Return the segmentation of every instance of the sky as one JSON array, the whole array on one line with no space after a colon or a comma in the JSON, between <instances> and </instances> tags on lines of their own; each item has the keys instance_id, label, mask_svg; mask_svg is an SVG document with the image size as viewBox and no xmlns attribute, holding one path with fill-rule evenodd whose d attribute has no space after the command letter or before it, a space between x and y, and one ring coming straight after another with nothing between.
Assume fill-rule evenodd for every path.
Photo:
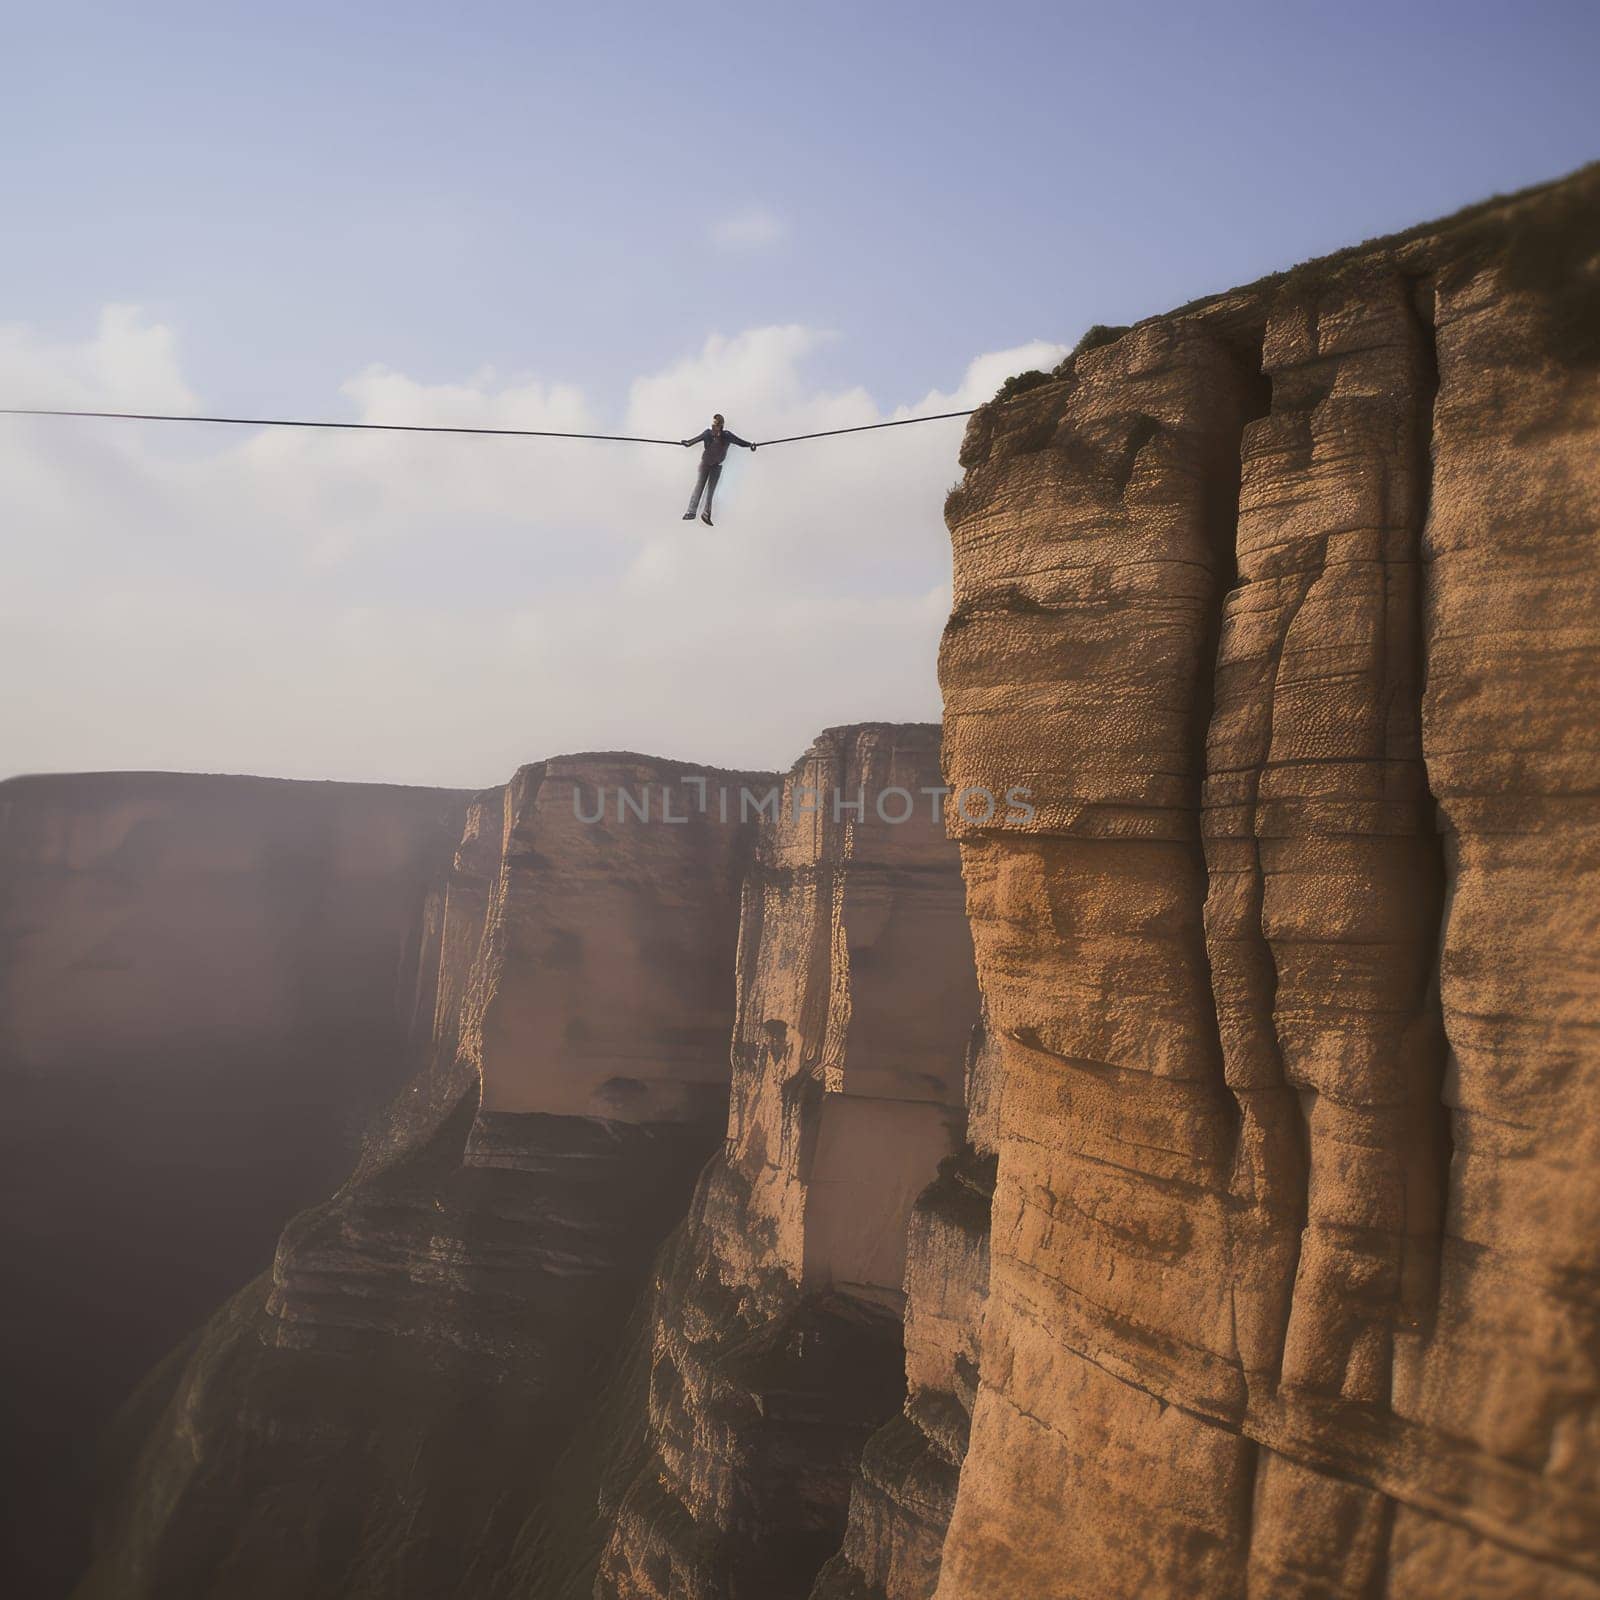
<instances>
[{"instance_id":1,"label":"sky","mask_svg":"<svg viewBox=\"0 0 1600 1600\"><path fill-rule=\"evenodd\" d=\"M715 410L752 439L977 405L1011 372L1057 361L1091 323L1126 323L1307 258L1567 171L1600 154L1600 7L1588 4L899 4L724 7L508 4L21 4L0 0L0 403L689 435ZM958 475L959 421L732 454L712 527L680 521L695 458L674 446L279 432L0 417L0 773L147 767L481 787L562 750L632 748L710 764L786 767L821 727L857 719L937 719L936 644L950 594L943 497Z\"/></svg>"}]
</instances>

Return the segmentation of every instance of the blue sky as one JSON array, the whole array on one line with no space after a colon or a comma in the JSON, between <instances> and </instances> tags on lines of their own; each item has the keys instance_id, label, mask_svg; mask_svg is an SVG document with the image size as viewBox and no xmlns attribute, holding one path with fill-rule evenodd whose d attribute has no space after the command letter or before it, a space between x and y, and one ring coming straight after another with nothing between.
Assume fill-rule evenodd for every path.
<instances>
[{"instance_id":1,"label":"blue sky","mask_svg":"<svg viewBox=\"0 0 1600 1600\"><path fill-rule=\"evenodd\" d=\"M7 7L0 79L0 373L7 403L103 400L315 415L575 416L608 427L647 415L686 433L725 395L731 424L762 436L792 419L876 417L964 392L1009 351L1041 359L1094 322L1125 322L1322 252L1566 171L1600 154L1600 7L1585 5L822 5L747 8L400 4L84 6ZM730 476L726 541L701 545L653 508L680 498L685 462L379 451L82 435L70 443L36 425L0 436L0 507L11 544L9 604L49 687L0 707L0 770L147 764L479 784L556 747L624 741L693 758L786 763L813 728L846 717L938 714L931 655L948 560L936 507L954 474L958 426L932 424L924 445L812 454L779 498L760 457ZM466 719L415 663L412 722L392 721L382 677L435 622L459 643L551 631L518 601L572 618L578 590L597 630L632 586L642 618L677 605L704 645L654 645L634 627L650 694L514 651L474 669L507 680L502 698ZM729 687L726 652L752 644L711 611L773 587L777 602L808 601L758 695ZM137 649L138 699L117 699L104 680ZM848 663L808 666L813 627ZM233 687L196 699L197 660ZM198 612L232 619L214 634L178 626ZM72 638L47 625L69 603L81 614Z\"/></svg>"}]
</instances>

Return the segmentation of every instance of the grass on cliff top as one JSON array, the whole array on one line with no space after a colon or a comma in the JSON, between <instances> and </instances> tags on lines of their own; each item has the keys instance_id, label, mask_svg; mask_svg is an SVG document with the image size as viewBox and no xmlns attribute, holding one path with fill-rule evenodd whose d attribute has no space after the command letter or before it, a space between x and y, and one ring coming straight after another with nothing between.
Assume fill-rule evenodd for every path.
<instances>
[{"instance_id":1,"label":"grass on cliff top","mask_svg":"<svg viewBox=\"0 0 1600 1600\"><path fill-rule=\"evenodd\" d=\"M1125 326L1114 326L1096 323L1083 334L1067 357L1051 370L1033 369L1008 377L994 396L992 403L1004 402L1066 376L1077 357L1085 352L1113 342L1129 329Z\"/></svg>"},{"instance_id":2,"label":"grass on cliff top","mask_svg":"<svg viewBox=\"0 0 1600 1600\"><path fill-rule=\"evenodd\" d=\"M1541 295L1547 303L1542 342L1544 354L1574 364L1600 360L1600 162L1593 162L1564 177L1509 194L1493 196L1449 214L1312 259L1230 290L1197 298L1166 314L1171 317L1190 315L1235 298L1263 299L1281 293L1311 295L1330 285L1351 269L1380 261L1417 277L1434 276L1447 288L1488 267L1501 266L1511 289Z\"/></svg>"},{"instance_id":3,"label":"grass on cliff top","mask_svg":"<svg viewBox=\"0 0 1600 1600\"><path fill-rule=\"evenodd\" d=\"M1491 265L1500 264L1512 289L1537 294L1546 302L1540 337L1541 353L1572 365L1600 363L1600 162L1592 163L1565 177L1509 194L1493 196L1454 212L1311 259L1237 287L1195 299L1147 321L1193 315L1236 298L1263 301L1280 293L1313 295L1356 266L1383 260L1452 285ZM1078 356L1119 339L1129 328L1094 324L1053 372L1034 370L1008 378L990 403L1005 402L1067 376Z\"/></svg>"}]
</instances>

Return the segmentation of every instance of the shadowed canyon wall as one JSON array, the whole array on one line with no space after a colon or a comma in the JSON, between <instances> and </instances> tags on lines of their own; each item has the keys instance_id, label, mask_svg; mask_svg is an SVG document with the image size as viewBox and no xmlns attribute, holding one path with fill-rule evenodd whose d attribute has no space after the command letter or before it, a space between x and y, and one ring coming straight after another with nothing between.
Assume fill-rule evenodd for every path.
<instances>
[{"instance_id":1,"label":"shadowed canyon wall","mask_svg":"<svg viewBox=\"0 0 1600 1600\"><path fill-rule=\"evenodd\" d=\"M6 1215L0 1270L7 1413L1 1465L7 1482L0 1589L33 1595L58 1594L81 1566L94 1439L135 1381L215 1305L265 1266L285 1216L336 1185L357 1151L362 1127L412 1070L409 1034L428 893L457 837L465 795L445 791L166 774L87 774L15 779L0 785L0 1158Z\"/></svg>"},{"instance_id":2,"label":"shadowed canyon wall","mask_svg":"<svg viewBox=\"0 0 1600 1600\"><path fill-rule=\"evenodd\" d=\"M972 1429L937 1585L939 1598L1592 1596L1600 1594L1600 1172L1597 1137L1600 689L1600 173L1559 186L1155 320L1086 348L1048 381L973 418L951 507L956 597L942 652L946 774L951 786L1029 784L1039 811L1031 822L957 820L978 966L1000 1062L992 1250Z\"/></svg>"},{"instance_id":3,"label":"shadowed canyon wall","mask_svg":"<svg viewBox=\"0 0 1600 1600\"><path fill-rule=\"evenodd\" d=\"M935 1181L916 1198L907 1227L904 1330L906 1394L903 1409L866 1441L851 1492L847 1527L838 1553L823 1568L811 1592L812 1600L921 1600L932 1593L939 1574L943 1542L954 1507L960 1468L967 1448L976 1389L978 1342L987 1290L989 1236L995 1169L992 1126L986 1114L995 1056L986 1026L975 1028L967 1075L969 1113L966 1144L942 1162Z\"/></svg>"}]
</instances>

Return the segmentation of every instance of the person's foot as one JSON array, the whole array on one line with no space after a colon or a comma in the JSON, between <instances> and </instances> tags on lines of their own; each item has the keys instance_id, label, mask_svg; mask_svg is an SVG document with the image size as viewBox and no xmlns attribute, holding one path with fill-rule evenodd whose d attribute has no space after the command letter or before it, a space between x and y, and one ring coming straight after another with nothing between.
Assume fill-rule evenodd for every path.
<instances>
[{"instance_id":1,"label":"person's foot","mask_svg":"<svg viewBox=\"0 0 1600 1600\"><path fill-rule=\"evenodd\" d=\"M702 513L700 519L708 526L713 526L712 519L709 513Z\"/></svg>"},{"instance_id":2,"label":"person's foot","mask_svg":"<svg viewBox=\"0 0 1600 1600\"><path fill-rule=\"evenodd\" d=\"M682 520L694 520L695 513L691 511L683 514Z\"/></svg>"}]
</instances>

